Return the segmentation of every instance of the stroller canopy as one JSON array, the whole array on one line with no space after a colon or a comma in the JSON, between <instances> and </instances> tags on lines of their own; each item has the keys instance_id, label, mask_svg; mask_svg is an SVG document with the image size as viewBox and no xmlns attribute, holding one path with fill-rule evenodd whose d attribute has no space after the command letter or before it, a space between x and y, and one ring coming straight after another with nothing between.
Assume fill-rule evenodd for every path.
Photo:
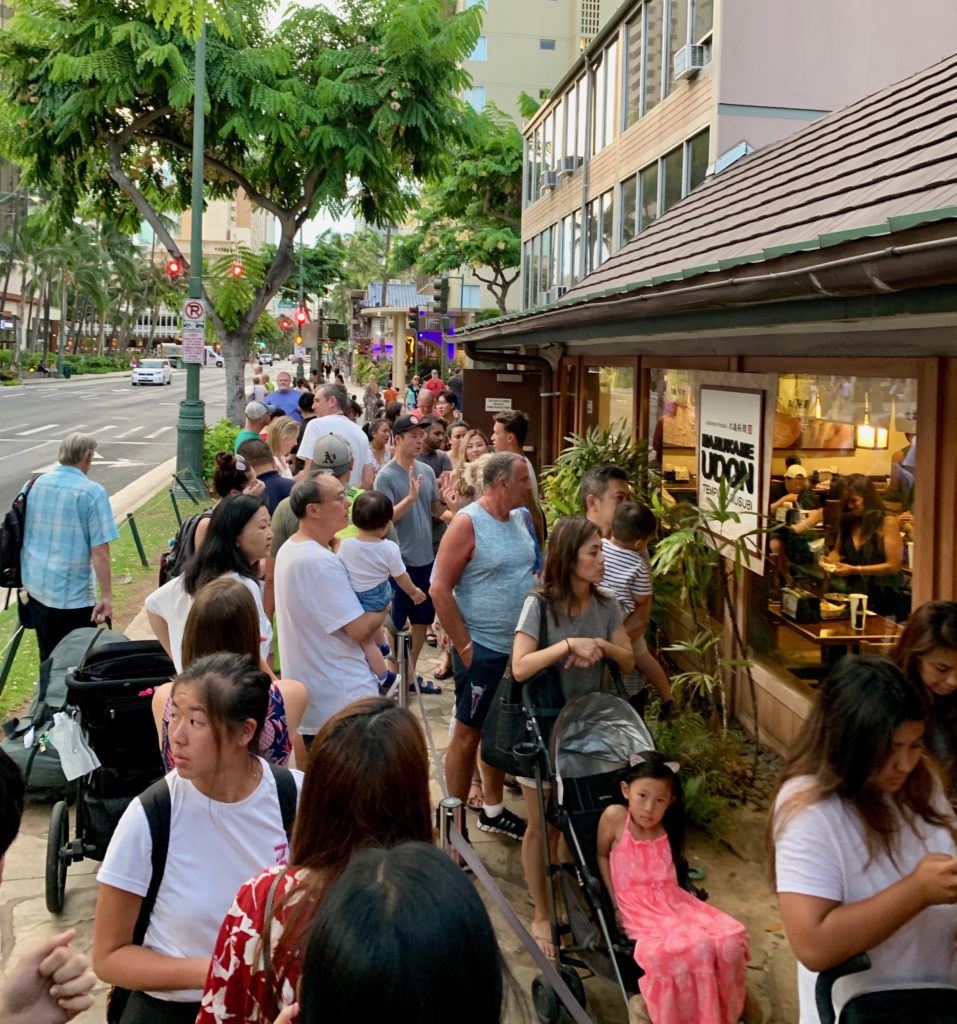
<instances>
[{"instance_id":1,"label":"stroller canopy","mask_svg":"<svg viewBox=\"0 0 957 1024\"><path fill-rule=\"evenodd\" d=\"M558 776L569 779L587 777L623 769L629 765L629 755L641 751L654 749L654 741L645 723L627 701L611 693L595 692L575 698L567 703L557 718L551 737L552 759Z\"/></svg>"}]
</instances>

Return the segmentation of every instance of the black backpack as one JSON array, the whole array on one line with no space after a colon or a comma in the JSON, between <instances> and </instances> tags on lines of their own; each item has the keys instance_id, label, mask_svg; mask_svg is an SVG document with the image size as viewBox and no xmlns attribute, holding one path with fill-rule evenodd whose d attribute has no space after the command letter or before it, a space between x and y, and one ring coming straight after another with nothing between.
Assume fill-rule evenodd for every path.
<instances>
[{"instance_id":1,"label":"black backpack","mask_svg":"<svg viewBox=\"0 0 957 1024\"><path fill-rule=\"evenodd\" d=\"M36 474L28 482L15 499L0 525L0 588L16 589L22 586L21 567L21 554L25 530L27 496L37 478Z\"/></svg>"},{"instance_id":2,"label":"black backpack","mask_svg":"<svg viewBox=\"0 0 957 1024\"><path fill-rule=\"evenodd\" d=\"M211 509L195 514L183 522L177 531L168 548L162 555L160 559L159 582L160 586L181 574L186 563L195 551L195 535L197 527L200 521L211 516Z\"/></svg>"}]
</instances>

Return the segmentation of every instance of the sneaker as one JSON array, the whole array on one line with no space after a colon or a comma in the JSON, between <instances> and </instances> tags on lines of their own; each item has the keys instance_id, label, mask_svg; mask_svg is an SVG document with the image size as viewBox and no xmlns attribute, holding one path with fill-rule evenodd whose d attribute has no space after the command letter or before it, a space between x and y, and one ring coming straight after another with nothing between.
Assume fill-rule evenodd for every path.
<instances>
[{"instance_id":1,"label":"sneaker","mask_svg":"<svg viewBox=\"0 0 957 1024\"><path fill-rule=\"evenodd\" d=\"M386 672L382 677L378 677L379 692L381 696L386 696L392 688L397 678L397 674L393 672Z\"/></svg>"},{"instance_id":2,"label":"sneaker","mask_svg":"<svg viewBox=\"0 0 957 1024\"><path fill-rule=\"evenodd\" d=\"M477 826L482 832L502 834L516 840L521 841L525 833L527 825L526 821L506 808L496 817L487 817L484 808L479 812Z\"/></svg>"},{"instance_id":3,"label":"sneaker","mask_svg":"<svg viewBox=\"0 0 957 1024\"><path fill-rule=\"evenodd\" d=\"M380 651L387 660L394 660L395 657L389 643L384 640L382 643L377 645Z\"/></svg>"}]
</instances>

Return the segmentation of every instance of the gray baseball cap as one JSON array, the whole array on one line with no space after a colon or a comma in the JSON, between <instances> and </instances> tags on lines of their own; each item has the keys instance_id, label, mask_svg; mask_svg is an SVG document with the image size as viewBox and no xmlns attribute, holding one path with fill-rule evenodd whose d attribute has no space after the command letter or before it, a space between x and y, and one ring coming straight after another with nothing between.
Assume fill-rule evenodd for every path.
<instances>
[{"instance_id":1,"label":"gray baseball cap","mask_svg":"<svg viewBox=\"0 0 957 1024\"><path fill-rule=\"evenodd\" d=\"M249 402L245 408L245 417L250 420L260 419L267 415L271 415L270 411L264 403L255 400Z\"/></svg>"},{"instance_id":2,"label":"gray baseball cap","mask_svg":"<svg viewBox=\"0 0 957 1024\"><path fill-rule=\"evenodd\" d=\"M335 433L330 433L320 437L315 446L313 455L312 466L313 470L330 474L337 477L345 476L351 470L353 459L351 447L345 438Z\"/></svg>"}]
</instances>

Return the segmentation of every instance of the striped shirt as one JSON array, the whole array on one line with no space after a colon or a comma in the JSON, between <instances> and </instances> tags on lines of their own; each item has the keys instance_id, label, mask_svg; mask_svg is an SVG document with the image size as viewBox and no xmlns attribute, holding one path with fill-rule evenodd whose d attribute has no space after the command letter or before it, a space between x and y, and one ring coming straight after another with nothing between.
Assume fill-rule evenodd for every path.
<instances>
[{"instance_id":1,"label":"striped shirt","mask_svg":"<svg viewBox=\"0 0 957 1024\"><path fill-rule=\"evenodd\" d=\"M50 608L65 609L90 607L95 604L95 583L91 560L91 548L118 539L118 532L113 519L107 492L101 485L91 480L77 467L58 465L55 469L39 476L28 494L24 538L21 559L23 585L31 597Z\"/></svg>"},{"instance_id":2,"label":"striped shirt","mask_svg":"<svg viewBox=\"0 0 957 1024\"><path fill-rule=\"evenodd\" d=\"M608 539L603 539L602 544L605 566L602 586L614 593L625 614L631 614L635 608L635 598L651 596L653 592L651 569L647 551L636 551L618 546Z\"/></svg>"}]
</instances>

